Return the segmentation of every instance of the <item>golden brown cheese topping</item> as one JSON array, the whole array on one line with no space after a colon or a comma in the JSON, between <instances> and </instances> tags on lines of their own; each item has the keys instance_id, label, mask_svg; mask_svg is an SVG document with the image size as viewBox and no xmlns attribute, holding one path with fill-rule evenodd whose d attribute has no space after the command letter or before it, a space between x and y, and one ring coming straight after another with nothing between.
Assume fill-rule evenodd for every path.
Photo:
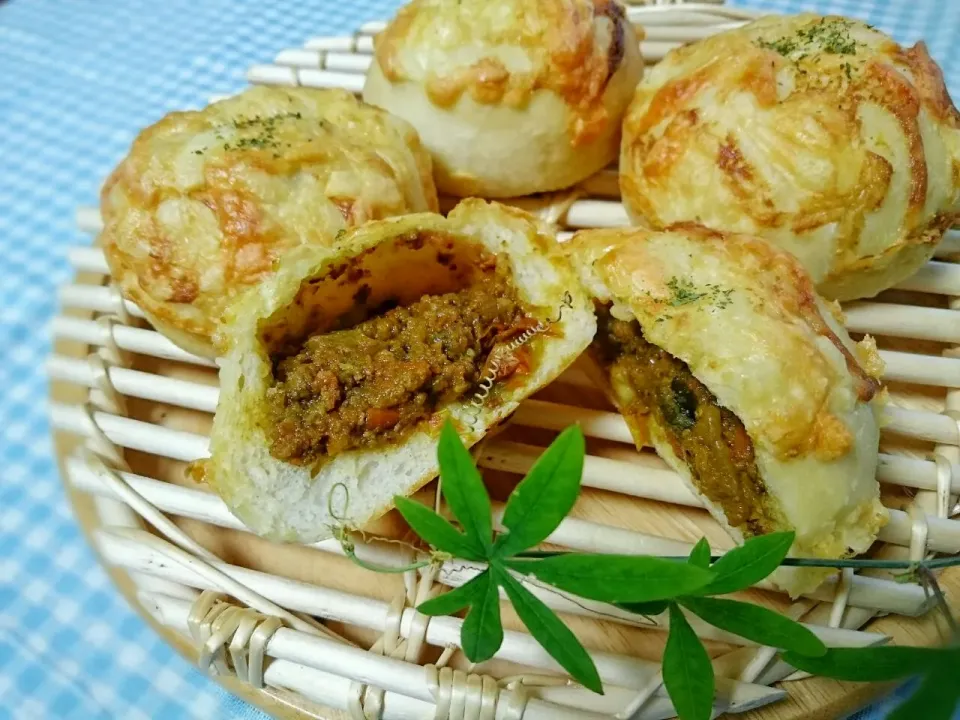
<instances>
[{"instance_id":1,"label":"golden brown cheese topping","mask_svg":"<svg viewBox=\"0 0 960 720\"><path fill-rule=\"evenodd\" d=\"M344 90L257 87L194 112L173 112L138 135L128 155L107 179L100 200L105 229L101 237L111 272L126 295L168 330L190 337L199 345L208 344L223 311L233 296L271 273L277 259L302 244L329 244L339 230L371 220L437 208L430 161L411 125L357 99Z\"/></svg>"},{"instance_id":2,"label":"golden brown cheese topping","mask_svg":"<svg viewBox=\"0 0 960 720\"><path fill-rule=\"evenodd\" d=\"M589 142L611 121L603 104L604 91L623 60L626 44L639 42L620 4L612 0L416 0L403 7L388 27L375 40L376 59L385 77L393 83L409 80L423 81L430 100L439 107L451 107L466 92L478 103L523 107L537 90L555 91L574 112L573 145Z\"/></svg>"},{"instance_id":3,"label":"golden brown cheese topping","mask_svg":"<svg viewBox=\"0 0 960 720\"><path fill-rule=\"evenodd\" d=\"M908 50L861 22L830 16L801 15L765 18L673 51L644 78L625 121L621 165L621 187L629 213L654 228L694 219L719 230L757 234L780 245L801 259L823 295L843 300L872 295L915 271L931 254L944 230L953 222L960 193L960 114L951 102L940 71L921 42ZM689 186L701 188L703 192L687 193Z\"/></svg>"},{"instance_id":4,"label":"golden brown cheese topping","mask_svg":"<svg viewBox=\"0 0 960 720\"><path fill-rule=\"evenodd\" d=\"M530 365L529 348L523 346L506 357L499 349L528 322L505 264L490 258L484 278L457 292L425 297L409 306L390 309L355 326L309 337L297 354L273 357L276 384L267 393L270 452L278 459L305 465L344 451L400 441L442 407L469 397L476 390L492 353L498 353L500 368L497 380L525 371Z\"/></svg>"},{"instance_id":5,"label":"golden brown cheese topping","mask_svg":"<svg viewBox=\"0 0 960 720\"><path fill-rule=\"evenodd\" d=\"M609 372L611 383L622 405L621 411L641 426L651 417L663 432L678 458L688 466L694 484L700 492L722 509L730 525L748 536L770 532L775 528L765 509L766 490L756 465L753 444L742 423L733 412L721 406L711 392L693 376L686 364L646 340L637 321L627 322L614 318L606 307L598 307L598 330L593 347L594 355Z\"/></svg>"}]
</instances>

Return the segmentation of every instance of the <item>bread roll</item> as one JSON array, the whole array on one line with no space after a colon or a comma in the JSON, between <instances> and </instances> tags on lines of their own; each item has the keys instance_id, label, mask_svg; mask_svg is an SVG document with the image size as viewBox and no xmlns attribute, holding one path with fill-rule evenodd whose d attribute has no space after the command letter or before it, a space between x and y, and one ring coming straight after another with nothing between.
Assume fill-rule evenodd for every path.
<instances>
[{"instance_id":1,"label":"bread roll","mask_svg":"<svg viewBox=\"0 0 960 720\"><path fill-rule=\"evenodd\" d=\"M960 209L960 116L950 99L940 71L922 42L906 50L882 33L858 21L806 14L767 17L671 52L642 81L625 119L620 166L623 201L635 224L656 228L693 220L718 230L759 234L800 258L824 297L842 300L873 296L907 278L927 262Z\"/></svg>"},{"instance_id":2,"label":"bread roll","mask_svg":"<svg viewBox=\"0 0 960 720\"><path fill-rule=\"evenodd\" d=\"M364 99L410 121L433 155L438 189L454 196L510 197L569 187L615 161L622 117L643 69L637 37L618 0L415 0L400 10L395 18L375 40L375 60L369 69L363 93Z\"/></svg>"},{"instance_id":3,"label":"bread roll","mask_svg":"<svg viewBox=\"0 0 960 720\"><path fill-rule=\"evenodd\" d=\"M794 556L840 558L866 551L887 519L875 477L878 459L879 375L883 367L870 338L855 346L828 306L817 296L808 275L793 256L756 237L719 233L696 225L679 225L663 232L635 229L583 231L571 240L569 251L598 307L598 331L589 353L640 447L651 444L736 540L780 530L795 530ZM773 579L794 595L812 590L830 571L781 571Z\"/></svg>"},{"instance_id":4,"label":"bread roll","mask_svg":"<svg viewBox=\"0 0 960 720\"><path fill-rule=\"evenodd\" d=\"M339 229L369 220L438 208L429 155L421 147L416 133L406 122L360 102L346 91L256 87L197 112L174 112L141 132L102 190L101 205L104 227L101 238L112 275L127 298L137 304L157 329L185 350L211 358L217 354L212 339L222 310L235 293L269 275L276 259L300 244L328 244Z\"/></svg>"},{"instance_id":5,"label":"bread roll","mask_svg":"<svg viewBox=\"0 0 960 720\"><path fill-rule=\"evenodd\" d=\"M591 305L564 257L554 250L552 231L522 211L467 199L445 217L427 213L371 223L345 233L334 247L305 246L289 253L273 276L246 293L227 313L223 334L229 348L221 363L220 398L211 433L211 456L203 472L234 513L254 532L281 541L313 542L330 537L338 527L359 528L391 509L394 495L412 493L437 475L437 436L445 418L451 418L468 447L515 411L521 400L558 376L588 346L596 327Z\"/></svg>"}]
</instances>

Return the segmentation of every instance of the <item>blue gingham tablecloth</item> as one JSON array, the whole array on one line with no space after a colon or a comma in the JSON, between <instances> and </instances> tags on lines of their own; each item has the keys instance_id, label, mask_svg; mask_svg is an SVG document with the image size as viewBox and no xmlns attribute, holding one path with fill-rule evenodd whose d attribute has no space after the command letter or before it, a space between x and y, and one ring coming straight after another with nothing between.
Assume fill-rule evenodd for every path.
<instances>
[{"instance_id":1,"label":"blue gingham tablecloth","mask_svg":"<svg viewBox=\"0 0 960 720\"><path fill-rule=\"evenodd\" d=\"M270 62L279 50L299 46L311 35L351 33L363 21L390 16L398 0L240 0L129 0L108 3L91 0L0 0L0 439L0 719L91 718L264 718L262 714L232 697L183 661L127 607L96 561L71 516L53 457L45 406L47 383L42 369L50 348L49 321L57 312L56 287L70 277L66 248L90 242L73 227L74 208L95 203L100 182L126 151L137 130L171 110L202 105L211 94L233 92L245 86L243 73L250 64ZM861 17L907 43L925 37L932 54L945 70L953 97L960 98L960 1L950 0L741 0L740 4L786 12L807 9ZM892 698L857 717L875 719L896 701Z\"/></svg>"}]
</instances>

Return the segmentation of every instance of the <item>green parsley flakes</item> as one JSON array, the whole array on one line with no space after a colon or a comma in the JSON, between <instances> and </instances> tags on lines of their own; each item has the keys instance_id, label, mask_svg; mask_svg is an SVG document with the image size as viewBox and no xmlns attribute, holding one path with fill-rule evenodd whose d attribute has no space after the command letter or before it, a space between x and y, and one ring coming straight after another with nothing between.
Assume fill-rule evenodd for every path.
<instances>
[{"instance_id":1,"label":"green parsley flakes","mask_svg":"<svg viewBox=\"0 0 960 720\"><path fill-rule=\"evenodd\" d=\"M787 56L794 52L798 47L796 41L785 37L774 41L758 40L758 45L762 48L775 51L781 55Z\"/></svg>"},{"instance_id":2,"label":"green parsley flakes","mask_svg":"<svg viewBox=\"0 0 960 720\"><path fill-rule=\"evenodd\" d=\"M276 136L276 131L278 124L287 119L301 119L303 115L299 112L290 112L264 117L259 115L248 118L243 118L233 121L232 125L236 130L249 131L250 135L235 139L233 143L225 142L223 146L224 151L254 149L259 150L279 148L280 143ZM218 133L218 139L223 139ZM280 155L275 153L276 158Z\"/></svg>"},{"instance_id":3,"label":"green parsley flakes","mask_svg":"<svg viewBox=\"0 0 960 720\"><path fill-rule=\"evenodd\" d=\"M732 288L725 289L716 284L708 283L699 289L686 279L673 277L666 283L671 295L665 302L672 307L678 307L694 303L704 299L706 303L719 309L723 309L729 306L731 302Z\"/></svg>"},{"instance_id":4,"label":"green parsley flakes","mask_svg":"<svg viewBox=\"0 0 960 720\"><path fill-rule=\"evenodd\" d=\"M724 309L732 303L731 296L733 292L733 288L723 289L716 285L708 284L707 287L713 303L718 309Z\"/></svg>"},{"instance_id":5,"label":"green parsley flakes","mask_svg":"<svg viewBox=\"0 0 960 720\"><path fill-rule=\"evenodd\" d=\"M787 36L771 41L760 40L756 42L762 48L772 50L784 56L789 56L799 51L803 52L800 59L811 51L820 51L828 54L841 55L855 55L859 44L850 34L851 22L845 19L823 18L818 22L796 31L793 35Z\"/></svg>"},{"instance_id":6,"label":"green parsley flakes","mask_svg":"<svg viewBox=\"0 0 960 720\"><path fill-rule=\"evenodd\" d=\"M668 288L672 294L668 302L671 306L676 307L688 304L695 302L706 295L706 293L697 293L693 285L689 280L679 279L673 276L667 283Z\"/></svg>"}]
</instances>

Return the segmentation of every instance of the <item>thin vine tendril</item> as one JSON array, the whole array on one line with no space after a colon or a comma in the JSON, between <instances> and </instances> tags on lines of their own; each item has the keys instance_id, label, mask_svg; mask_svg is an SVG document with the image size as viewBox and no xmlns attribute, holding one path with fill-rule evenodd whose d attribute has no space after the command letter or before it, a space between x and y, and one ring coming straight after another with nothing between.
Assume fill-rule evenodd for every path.
<instances>
[{"instance_id":1,"label":"thin vine tendril","mask_svg":"<svg viewBox=\"0 0 960 720\"><path fill-rule=\"evenodd\" d=\"M337 482L331 488L328 494L327 501L328 514L339 524L331 526L333 538L339 543L345 556L358 566L368 570L380 573L401 574L429 566L443 560L440 553L432 553L429 559L398 567L381 565L364 560L356 555L356 544L350 536L350 531L346 525L346 518L348 513L350 494L349 488L345 483ZM342 512L334 509L334 497L338 490L342 490L343 495Z\"/></svg>"},{"instance_id":2,"label":"thin vine tendril","mask_svg":"<svg viewBox=\"0 0 960 720\"><path fill-rule=\"evenodd\" d=\"M540 320L536 326L525 331L509 343L493 350L488 358L486 371L478 383L478 388L467 409L467 423L475 430L483 406L494 386L501 367L501 358L513 352L532 340L536 336L545 332L562 320L565 309L572 309L573 305L572 293L565 291L563 298L563 302L559 308L556 319L544 321Z\"/></svg>"}]
</instances>

